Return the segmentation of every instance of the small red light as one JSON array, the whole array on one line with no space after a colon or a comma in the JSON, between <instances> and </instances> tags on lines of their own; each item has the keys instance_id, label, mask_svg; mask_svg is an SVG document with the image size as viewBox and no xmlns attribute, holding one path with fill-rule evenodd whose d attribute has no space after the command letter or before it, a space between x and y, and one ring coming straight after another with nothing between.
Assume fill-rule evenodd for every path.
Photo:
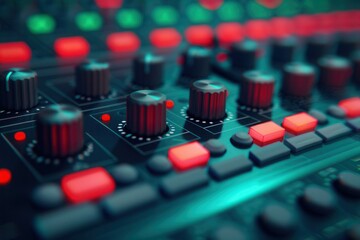
<instances>
[{"instance_id":1,"label":"small red light","mask_svg":"<svg viewBox=\"0 0 360 240\"><path fill-rule=\"evenodd\" d=\"M3 168L1 169L0 170L0 186L2 185L6 185L11 181L12 175L10 170Z\"/></svg>"},{"instance_id":2,"label":"small red light","mask_svg":"<svg viewBox=\"0 0 360 240\"><path fill-rule=\"evenodd\" d=\"M26 133L21 131L18 131L20 132L16 132L14 135L14 138L15 140L20 142L21 141L27 140L26 139Z\"/></svg>"},{"instance_id":3,"label":"small red light","mask_svg":"<svg viewBox=\"0 0 360 240\"><path fill-rule=\"evenodd\" d=\"M308 15L299 15L293 18L294 26L294 30L297 35L302 36L308 36L312 35L316 32L317 28L317 25L315 17Z\"/></svg>"},{"instance_id":4,"label":"small red light","mask_svg":"<svg viewBox=\"0 0 360 240\"><path fill-rule=\"evenodd\" d=\"M223 62L227 60L228 58L227 54L223 52L219 53L216 55L216 60L219 62Z\"/></svg>"},{"instance_id":5,"label":"small red light","mask_svg":"<svg viewBox=\"0 0 360 240\"><path fill-rule=\"evenodd\" d=\"M224 0L199 0L199 3L205 8L209 10L215 10L219 8L223 3Z\"/></svg>"},{"instance_id":6,"label":"small red light","mask_svg":"<svg viewBox=\"0 0 360 240\"><path fill-rule=\"evenodd\" d=\"M271 31L271 35L276 38L285 38L293 34L294 29L293 24L293 23L290 19L286 18L278 17L270 20Z\"/></svg>"},{"instance_id":7,"label":"small red light","mask_svg":"<svg viewBox=\"0 0 360 240\"><path fill-rule=\"evenodd\" d=\"M102 114L101 119L103 122L108 122L112 119L111 118L110 114Z\"/></svg>"},{"instance_id":8,"label":"small red light","mask_svg":"<svg viewBox=\"0 0 360 240\"><path fill-rule=\"evenodd\" d=\"M243 28L239 23L231 22L229 23L223 23L218 25L216 29L216 35L219 42L221 46L226 47L230 45L235 42L241 41L243 38Z\"/></svg>"},{"instance_id":9,"label":"small red light","mask_svg":"<svg viewBox=\"0 0 360 240\"><path fill-rule=\"evenodd\" d=\"M139 40L138 36L131 32L121 32L117 33L113 33L108 36L106 41L107 43L108 48L113 52L133 52L137 51L141 44L140 40Z\"/></svg>"},{"instance_id":10,"label":"small red light","mask_svg":"<svg viewBox=\"0 0 360 240\"><path fill-rule=\"evenodd\" d=\"M59 38L55 41L54 45L54 49L56 53L59 57L83 57L88 55L90 50L90 45L86 39L82 37L78 36L74 36L76 37L67 37Z\"/></svg>"},{"instance_id":11,"label":"small red light","mask_svg":"<svg viewBox=\"0 0 360 240\"><path fill-rule=\"evenodd\" d=\"M174 101L170 100L166 100L166 108L168 109L172 109L173 108L175 104Z\"/></svg>"},{"instance_id":12,"label":"small red light","mask_svg":"<svg viewBox=\"0 0 360 240\"><path fill-rule=\"evenodd\" d=\"M270 35L270 27L268 22L263 20L253 20L246 23L245 28L247 37L254 40L263 40L267 39Z\"/></svg>"},{"instance_id":13,"label":"small red light","mask_svg":"<svg viewBox=\"0 0 360 240\"><path fill-rule=\"evenodd\" d=\"M120 8L122 4L123 1L121 0L95 0L96 4L99 8L106 9Z\"/></svg>"},{"instance_id":14,"label":"small red light","mask_svg":"<svg viewBox=\"0 0 360 240\"><path fill-rule=\"evenodd\" d=\"M185 33L185 37L188 42L192 45L203 46L208 47L213 45L214 34L212 28L206 25L197 25L195 26L191 26L186 29Z\"/></svg>"},{"instance_id":15,"label":"small red light","mask_svg":"<svg viewBox=\"0 0 360 240\"><path fill-rule=\"evenodd\" d=\"M156 29L151 32L149 37L152 45L158 48L168 48L177 47L181 42L182 38L180 34L176 29L172 28L164 28L162 29Z\"/></svg>"},{"instance_id":16,"label":"small red light","mask_svg":"<svg viewBox=\"0 0 360 240\"><path fill-rule=\"evenodd\" d=\"M21 62L25 62L30 60L32 55L30 47L24 42L9 42L5 43L0 43L0 63L6 63Z\"/></svg>"}]
</instances>

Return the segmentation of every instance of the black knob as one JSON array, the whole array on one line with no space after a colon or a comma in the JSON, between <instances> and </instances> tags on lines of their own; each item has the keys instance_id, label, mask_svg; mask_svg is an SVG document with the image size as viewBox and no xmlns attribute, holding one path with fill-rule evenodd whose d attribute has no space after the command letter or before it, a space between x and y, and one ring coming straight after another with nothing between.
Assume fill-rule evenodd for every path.
<instances>
[{"instance_id":1,"label":"black knob","mask_svg":"<svg viewBox=\"0 0 360 240\"><path fill-rule=\"evenodd\" d=\"M359 35L355 35L351 34L349 35L345 35L339 40L337 50L337 55L346 58L351 57L352 54L359 49L360 45L360 37Z\"/></svg>"},{"instance_id":2,"label":"black knob","mask_svg":"<svg viewBox=\"0 0 360 240\"><path fill-rule=\"evenodd\" d=\"M2 72L0 76L0 108L6 110L19 111L29 109L37 105L38 103L38 94L37 89L38 83L37 74L35 71L22 69L18 68L12 68L12 69Z\"/></svg>"},{"instance_id":3,"label":"black knob","mask_svg":"<svg viewBox=\"0 0 360 240\"><path fill-rule=\"evenodd\" d=\"M253 71L248 71L243 74L241 82L239 102L242 105L253 108L259 108L261 109L270 107L272 105L272 101L274 89L274 85L275 81L273 76L256 70L251 70Z\"/></svg>"},{"instance_id":4,"label":"black knob","mask_svg":"<svg viewBox=\"0 0 360 240\"><path fill-rule=\"evenodd\" d=\"M89 61L81 64L76 67L76 92L83 96L92 97L99 97L104 96L108 94L110 89L110 77L109 64L95 61Z\"/></svg>"},{"instance_id":5,"label":"black knob","mask_svg":"<svg viewBox=\"0 0 360 240\"><path fill-rule=\"evenodd\" d=\"M66 157L78 153L82 149L84 144L83 129L83 115L80 109L69 105L50 105L39 113L36 120L37 151L42 155L48 157Z\"/></svg>"},{"instance_id":6,"label":"black knob","mask_svg":"<svg viewBox=\"0 0 360 240\"><path fill-rule=\"evenodd\" d=\"M309 39L306 46L305 57L308 62L313 63L317 63L319 59L325 56L329 53L332 42L328 35L319 35L309 38Z\"/></svg>"},{"instance_id":7,"label":"black knob","mask_svg":"<svg viewBox=\"0 0 360 240\"><path fill-rule=\"evenodd\" d=\"M302 97L310 97L315 81L315 68L310 65L302 63L296 62L285 64L283 72L282 92L285 96Z\"/></svg>"},{"instance_id":8,"label":"black knob","mask_svg":"<svg viewBox=\"0 0 360 240\"><path fill-rule=\"evenodd\" d=\"M251 70L256 68L256 61L257 55L259 51L259 47L257 43L254 41L250 40L246 40L244 41L235 43L231 46L229 56L230 56L231 66L233 69L242 71Z\"/></svg>"},{"instance_id":9,"label":"black knob","mask_svg":"<svg viewBox=\"0 0 360 240\"><path fill-rule=\"evenodd\" d=\"M189 48L184 52L182 56L183 62L183 66L182 75L193 79L200 79L207 78L210 74L211 52L209 49L194 46Z\"/></svg>"},{"instance_id":10,"label":"black knob","mask_svg":"<svg viewBox=\"0 0 360 240\"><path fill-rule=\"evenodd\" d=\"M190 88L189 106L188 113L189 115L198 119L212 121L216 120L220 120L224 118L226 114L226 100L228 92L224 85L219 82L212 80L200 80L193 82Z\"/></svg>"},{"instance_id":11,"label":"black knob","mask_svg":"<svg viewBox=\"0 0 360 240\"><path fill-rule=\"evenodd\" d=\"M351 63L346 59L341 57L333 56L327 56L319 60L320 74L319 85L320 89L325 90L343 90L345 87L351 75L352 70L351 69Z\"/></svg>"},{"instance_id":12,"label":"black knob","mask_svg":"<svg viewBox=\"0 0 360 240\"><path fill-rule=\"evenodd\" d=\"M166 96L159 92L151 90L141 90L131 93L127 98L126 129L130 132L136 135L146 137L157 136L162 134L167 130L166 121Z\"/></svg>"},{"instance_id":13,"label":"black knob","mask_svg":"<svg viewBox=\"0 0 360 240\"><path fill-rule=\"evenodd\" d=\"M272 51L272 55L271 55L273 63L276 65L282 65L286 63L290 62L293 60L295 51L297 44L297 40L293 37L286 37L288 38L277 39L273 42Z\"/></svg>"},{"instance_id":14,"label":"black knob","mask_svg":"<svg viewBox=\"0 0 360 240\"><path fill-rule=\"evenodd\" d=\"M141 87L153 89L158 87L162 85L163 81L164 61L163 57L151 54L139 55L141 56L136 57L133 63L133 84Z\"/></svg>"}]
</instances>

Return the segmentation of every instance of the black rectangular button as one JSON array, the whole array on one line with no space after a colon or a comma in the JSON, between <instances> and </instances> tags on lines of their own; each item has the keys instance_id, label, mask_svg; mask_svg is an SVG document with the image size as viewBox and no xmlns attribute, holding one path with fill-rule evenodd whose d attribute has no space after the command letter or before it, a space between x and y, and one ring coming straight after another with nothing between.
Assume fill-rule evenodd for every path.
<instances>
[{"instance_id":1,"label":"black rectangular button","mask_svg":"<svg viewBox=\"0 0 360 240\"><path fill-rule=\"evenodd\" d=\"M199 168L197 169L189 170L189 171L175 175L170 176L163 179L160 186L165 195L172 197L188 192L188 191L196 189L207 185L209 181L209 179L205 169L201 169Z\"/></svg>"},{"instance_id":2,"label":"black rectangular button","mask_svg":"<svg viewBox=\"0 0 360 240\"><path fill-rule=\"evenodd\" d=\"M322 144L323 141L322 138L317 135L313 132L309 132L298 136L289 138L284 141L284 144L290 148L293 153L297 153L304 150L317 146Z\"/></svg>"},{"instance_id":3,"label":"black rectangular button","mask_svg":"<svg viewBox=\"0 0 360 240\"><path fill-rule=\"evenodd\" d=\"M123 190L119 190L103 199L100 204L103 208L105 212L109 215L113 217L123 214L148 205L155 202L159 197L158 191L150 185L145 183L143 184L139 184L129 188Z\"/></svg>"},{"instance_id":4,"label":"black rectangular button","mask_svg":"<svg viewBox=\"0 0 360 240\"><path fill-rule=\"evenodd\" d=\"M35 218L34 225L35 231L41 239L57 239L62 238L74 232L81 230L86 229L96 224L101 222L103 218L101 211L97 205L90 203L85 203L85 204L70 206L51 212L40 215Z\"/></svg>"},{"instance_id":5,"label":"black rectangular button","mask_svg":"<svg viewBox=\"0 0 360 240\"><path fill-rule=\"evenodd\" d=\"M352 130L344 124L340 123L325 127L321 129L317 130L316 129L316 134L323 138L324 142L329 142L341 137L347 136L347 135L351 134Z\"/></svg>"},{"instance_id":6,"label":"black rectangular button","mask_svg":"<svg viewBox=\"0 0 360 240\"><path fill-rule=\"evenodd\" d=\"M209 170L210 174L217 180L223 180L230 177L234 176L238 174L246 172L251 170L253 165L251 161L247 158L244 156L239 156L228 160L217 162L213 164L210 165Z\"/></svg>"},{"instance_id":7,"label":"black rectangular button","mask_svg":"<svg viewBox=\"0 0 360 240\"><path fill-rule=\"evenodd\" d=\"M272 164L281 160L289 157L290 155L290 149L280 142L278 142L267 146L256 149L250 151L250 156L249 154L250 159L254 162L254 164L260 167L263 167Z\"/></svg>"},{"instance_id":8,"label":"black rectangular button","mask_svg":"<svg viewBox=\"0 0 360 240\"><path fill-rule=\"evenodd\" d=\"M346 125L353 129L354 132L360 132L360 118L357 118L349 120L346 122Z\"/></svg>"}]
</instances>

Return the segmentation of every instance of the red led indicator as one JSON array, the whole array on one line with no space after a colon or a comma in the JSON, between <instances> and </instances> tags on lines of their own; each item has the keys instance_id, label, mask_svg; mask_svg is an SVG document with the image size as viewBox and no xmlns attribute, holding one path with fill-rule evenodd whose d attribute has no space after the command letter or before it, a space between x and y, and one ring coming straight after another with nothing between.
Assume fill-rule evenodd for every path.
<instances>
[{"instance_id":1,"label":"red led indicator","mask_svg":"<svg viewBox=\"0 0 360 240\"><path fill-rule=\"evenodd\" d=\"M219 62L223 62L227 60L228 58L227 54L223 52L219 53L216 55L216 60Z\"/></svg>"},{"instance_id":2,"label":"red led indicator","mask_svg":"<svg viewBox=\"0 0 360 240\"><path fill-rule=\"evenodd\" d=\"M122 4L123 1L121 0L95 0L96 4L99 8L106 9L120 8Z\"/></svg>"},{"instance_id":3,"label":"red led indicator","mask_svg":"<svg viewBox=\"0 0 360 240\"><path fill-rule=\"evenodd\" d=\"M108 48L113 52L133 52L137 51L141 44L140 40L139 40L138 36L131 32L122 32L118 33L113 33L108 36L106 41L107 43Z\"/></svg>"},{"instance_id":4,"label":"red led indicator","mask_svg":"<svg viewBox=\"0 0 360 240\"><path fill-rule=\"evenodd\" d=\"M10 170L3 168L1 169L0 170L0 186L2 185L6 185L11 181L12 175Z\"/></svg>"},{"instance_id":5,"label":"red led indicator","mask_svg":"<svg viewBox=\"0 0 360 240\"><path fill-rule=\"evenodd\" d=\"M20 132L16 132L14 135L14 138L15 140L20 142L21 141L27 140L26 139L26 133L21 131Z\"/></svg>"},{"instance_id":6,"label":"red led indicator","mask_svg":"<svg viewBox=\"0 0 360 240\"><path fill-rule=\"evenodd\" d=\"M193 45L202 46L208 47L213 45L214 34L212 28L206 25L199 25L195 26L191 26L185 30L185 37L188 42Z\"/></svg>"},{"instance_id":7,"label":"red led indicator","mask_svg":"<svg viewBox=\"0 0 360 240\"><path fill-rule=\"evenodd\" d=\"M223 0L199 0L199 3L205 8L209 10L215 10L219 8L223 3Z\"/></svg>"},{"instance_id":8,"label":"red led indicator","mask_svg":"<svg viewBox=\"0 0 360 240\"><path fill-rule=\"evenodd\" d=\"M30 47L24 42L9 42L5 43L0 43L0 63L6 63L21 62L25 62L30 60L32 55Z\"/></svg>"},{"instance_id":9,"label":"red led indicator","mask_svg":"<svg viewBox=\"0 0 360 240\"><path fill-rule=\"evenodd\" d=\"M102 114L101 119L101 121L105 122L109 122L111 119L111 118L110 114Z\"/></svg>"},{"instance_id":10,"label":"red led indicator","mask_svg":"<svg viewBox=\"0 0 360 240\"><path fill-rule=\"evenodd\" d=\"M270 35L270 26L268 22L263 20L254 20L247 22L245 26L246 35L251 39L256 40L263 40L267 39Z\"/></svg>"},{"instance_id":11,"label":"red led indicator","mask_svg":"<svg viewBox=\"0 0 360 240\"><path fill-rule=\"evenodd\" d=\"M176 29L172 28L164 28L162 29L156 29L151 32L149 37L152 45L158 48L168 48L177 47L181 42L182 38L180 34Z\"/></svg>"},{"instance_id":12,"label":"red led indicator","mask_svg":"<svg viewBox=\"0 0 360 240\"><path fill-rule=\"evenodd\" d=\"M227 47L233 43L236 42L241 41L243 38L243 28L239 23L231 22L229 23L223 23L218 25L216 29L216 35L221 46Z\"/></svg>"},{"instance_id":13,"label":"red led indicator","mask_svg":"<svg viewBox=\"0 0 360 240\"><path fill-rule=\"evenodd\" d=\"M175 104L174 105L174 101L170 100L166 100L166 108L168 109L172 109L173 108Z\"/></svg>"},{"instance_id":14,"label":"red led indicator","mask_svg":"<svg viewBox=\"0 0 360 240\"><path fill-rule=\"evenodd\" d=\"M90 45L85 38L77 36L78 37L69 37L59 38L55 41L54 45L54 49L58 56L61 57L83 57L88 55L90 50Z\"/></svg>"}]
</instances>

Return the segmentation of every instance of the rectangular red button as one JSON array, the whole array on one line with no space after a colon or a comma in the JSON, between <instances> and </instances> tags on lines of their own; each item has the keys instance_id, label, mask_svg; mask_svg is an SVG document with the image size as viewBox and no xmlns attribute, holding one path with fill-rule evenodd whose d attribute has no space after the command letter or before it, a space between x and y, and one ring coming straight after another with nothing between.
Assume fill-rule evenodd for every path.
<instances>
[{"instance_id":1,"label":"rectangular red button","mask_svg":"<svg viewBox=\"0 0 360 240\"><path fill-rule=\"evenodd\" d=\"M185 34L186 39L189 44L199 46L209 47L213 45L214 35L213 31L211 27L206 25L197 25L195 26L191 26L186 29Z\"/></svg>"},{"instance_id":2,"label":"rectangular red button","mask_svg":"<svg viewBox=\"0 0 360 240\"><path fill-rule=\"evenodd\" d=\"M182 38L180 34L176 29L172 28L165 28L161 29L157 29L153 30L150 34L150 41L152 45L158 48L168 48L177 47L181 42Z\"/></svg>"},{"instance_id":3,"label":"rectangular red button","mask_svg":"<svg viewBox=\"0 0 360 240\"><path fill-rule=\"evenodd\" d=\"M175 147L171 148L168 152L168 156L173 165L176 169L181 171L186 170L197 167L204 166L208 163L210 156L210 155L209 151L198 142L197 141L195 142L189 143Z\"/></svg>"},{"instance_id":4,"label":"rectangular red button","mask_svg":"<svg viewBox=\"0 0 360 240\"><path fill-rule=\"evenodd\" d=\"M251 127L249 131L249 135L253 138L254 142L255 143L260 146L264 146L278 141L282 141L284 137L285 133L285 129L275 123L271 121L260 124Z\"/></svg>"},{"instance_id":5,"label":"rectangular red button","mask_svg":"<svg viewBox=\"0 0 360 240\"><path fill-rule=\"evenodd\" d=\"M352 97L354 98L350 98L340 101L338 105L338 106L344 110L347 117L349 118L353 118L360 117L360 98L358 97Z\"/></svg>"},{"instance_id":6,"label":"rectangular red button","mask_svg":"<svg viewBox=\"0 0 360 240\"><path fill-rule=\"evenodd\" d=\"M61 182L61 186L64 193L68 200L72 203L79 203L98 199L108 194L109 194L115 190L115 183L113 179L110 175L104 168L100 167L89 169L67 175L62 178Z\"/></svg>"},{"instance_id":7,"label":"rectangular red button","mask_svg":"<svg viewBox=\"0 0 360 240\"><path fill-rule=\"evenodd\" d=\"M283 127L290 133L297 135L312 131L316 128L318 121L318 120L308 114L304 112L296 114L286 117L283 122Z\"/></svg>"},{"instance_id":8,"label":"rectangular red button","mask_svg":"<svg viewBox=\"0 0 360 240\"><path fill-rule=\"evenodd\" d=\"M30 60L32 55L30 47L24 42L8 42L6 43L0 43L0 63L4 64L8 63L21 62L25 62Z\"/></svg>"},{"instance_id":9,"label":"rectangular red button","mask_svg":"<svg viewBox=\"0 0 360 240\"><path fill-rule=\"evenodd\" d=\"M69 57L84 57L88 55L90 50L90 46L88 42L85 38L79 36L76 36L72 37L67 37L59 38L55 41L54 45L54 49L57 55L64 58Z\"/></svg>"},{"instance_id":10,"label":"rectangular red button","mask_svg":"<svg viewBox=\"0 0 360 240\"><path fill-rule=\"evenodd\" d=\"M120 32L118 33L113 33L108 36L106 41L107 43L108 48L113 52L133 52L137 51L141 44L139 39L138 36L131 32Z\"/></svg>"}]
</instances>

